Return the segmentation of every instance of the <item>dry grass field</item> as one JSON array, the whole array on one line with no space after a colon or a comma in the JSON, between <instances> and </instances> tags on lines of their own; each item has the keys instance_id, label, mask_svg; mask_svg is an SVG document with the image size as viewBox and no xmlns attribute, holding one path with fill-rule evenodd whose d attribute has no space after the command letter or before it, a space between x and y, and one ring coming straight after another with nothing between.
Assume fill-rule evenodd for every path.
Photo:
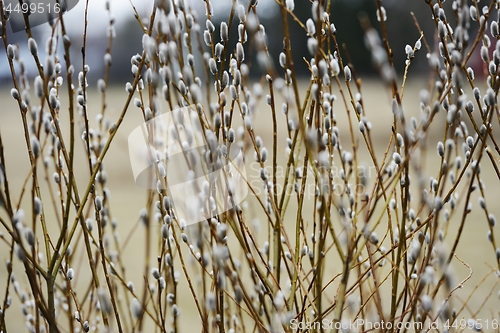
<instances>
[{"instance_id":1,"label":"dry grass field","mask_svg":"<svg viewBox=\"0 0 500 333\"><path fill-rule=\"evenodd\" d=\"M500 247L496 219L500 217L500 27L500 2L463 1L424 0L421 5L427 16L412 15L417 34L395 53L388 36L390 18L381 0L374 0L373 14L359 13L366 56L377 76L367 77L346 50L338 31L332 12L332 1L277 0L283 35L260 17L258 0L234 0L227 16L215 17L212 0L200 1L201 13L186 0L154 0L139 11L131 3L142 48L123 65L116 65L115 20L110 2L102 2L107 26L102 53L93 50L87 28L90 21L85 10L82 34L76 39L64 28L72 22L60 13L51 26L54 36L42 42L32 37L28 14L23 17L28 43L22 48L6 31L11 12L0 10L0 32L12 81L0 87L0 294L0 333L88 333L185 332L224 333L309 332L313 333L500 332ZM110 83L111 69L120 69L130 82ZM292 24L304 31L304 40L295 39ZM424 74L416 59L429 65ZM271 51L282 38L283 49ZM28 62L37 66L26 73Z\"/></svg>"},{"instance_id":2,"label":"dry grass field","mask_svg":"<svg viewBox=\"0 0 500 333\"><path fill-rule=\"evenodd\" d=\"M147 191L135 185L131 169L127 144L127 135L143 122L139 110L131 107L104 162L108 173L107 187L111 190L110 204L112 216L120 222L117 231L121 240L121 259L126 268L125 277L140 286L147 276L143 269L145 258L145 230L139 222L139 213L146 203ZM486 237L487 223L481 210L474 209L468 219L456 254L470 266L473 272L472 277L454 295L452 305L459 310L467 302L465 309L460 313L464 318L476 317L484 321L498 318L500 281L492 272L495 268L495 259ZM0 94L2 109L0 116L0 127L6 160L6 171L15 203L22 194L23 184L30 175L29 161L25 149L25 144L19 112L8 92L8 87L3 87ZM380 159L383 155L390 136L392 117L389 93L380 82L367 78L362 87L367 117L372 121L376 152ZM185 277L181 274L179 278L180 295L186 295L177 300L182 312L179 323L182 332L200 331L201 323L194 305ZM77 246L72 250L81 253L73 262L76 275L72 286L79 292L85 292L91 279L91 273L83 251L83 242L76 240ZM486 163L482 171L482 178L486 185L486 199L491 213L500 216L498 179L491 166ZM267 221L251 191L245 202L253 213L255 231L254 235L258 244L262 244L267 236ZM264 106L265 102L261 99L254 122L258 123L256 134L261 136L264 144L272 142L272 127L271 114ZM419 90L426 82L419 79L407 83L403 104L407 117L418 114ZM108 115L111 120L116 119L127 95L122 87L114 86L108 93ZM89 173L84 156L83 141L77 141L75 175L79 186L84 187L89 179ZM18 298L13 297L12 308L8 310L9 316L7 321L9 332L21 332L25 324ZM439 159L434 146L429 146L425 156L414 156L425 160L425 171L430 175L435 174ZM333 254L325 265L324 278L328 281L342 273L340 259ZM252 154L247 154L247 175L251 184L255 185L255 191L259 191L260 178ZM293 234L297 204L296 199L291 197L284 220L285 228ZM279 127L278 165L285 165L286 131ZM458 283L468 275L468 269L455 260L453 264L454 277L453 282ZM312 219L314 193L308 193L302 214L307 221ZM323 292L329 303L334 299L340 280L336 278ZM346 111L340 106L335 112L338 127L342 129L348 126ZM458 216L454 216L449 225L447 238L454 239L459 223ZM19 261L14 259L14 271L21 285L27 282L23 278L23 268ZM0 257L4 265L9 255L8 246L1 240L0 245ZM49 229L56 232L59 226L47 208L47 221ZM390 289L388 283L381 286L384 305L389 304ZM360 150L359 162L369 165L370 161L366 151ZM381 239L387 236L385 221L376 229ZM94 98L89 104L89 114L100 107L99 100ZM229 246L237 252L238 244L236 239L229 236ZM430 131L430 141L435 142L443 133ZM155 232L150 246L153 251L159 250ZM1 285L5 284L6 272L4 266L0 270ZM64 109L60 111L61 123L67 123L68 117ZM390 264L378 273L383 277L389 272ZM304 81L300 86L302 95L308 89ZM441 113L437 122L444 122L445 115ZM282 184L284 176L281 172L277 181ZM127 308L127 301L121 298L122 307ZM0 299L4 299L4 290L0 287ZM387 248L391 244L387 239L383 243ZM111 240L113 235L108 231L107 237ZM5 219L5 211L1 210L0 214ZM376 175L369 174L372 181ZM477 197L472 201L476 207ZM309 190L313 192L313 183ZM29 205L24 209L29 212ZM195 266L188 265L190 270ZM280 113L277 117L285 117ZM91 94L98 95L94 90Z\"/></svg>"}]
</instances>

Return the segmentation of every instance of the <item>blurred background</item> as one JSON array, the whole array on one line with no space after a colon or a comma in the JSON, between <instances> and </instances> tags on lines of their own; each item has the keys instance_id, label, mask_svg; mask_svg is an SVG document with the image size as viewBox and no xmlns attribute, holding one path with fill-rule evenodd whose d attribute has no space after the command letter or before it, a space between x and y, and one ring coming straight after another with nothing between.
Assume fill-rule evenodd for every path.
<instances>
[{"instance_id":1,"label":"blurred background","mask_svg":"<svg viewBox=\"0 0 500 333\"><path fill-rule=\"evenodd\" d=\"M357 73L370 76L375 75L364 41L364 33L360 23L360 16L366 16L374 28L381 30L376 17L376 2L372 0L332 0L330 16L337 29L337 38L344 60L350 59ZM434 27L430 9L424 1L406 0L384 0L383 4L387 12L388 37L393 50L396 69L400 74L404 70L406 56L404 52L406 43L413 46L419 36L419 32L415 25L411 12L415 14L425 34L425 37L434 51ZM141 17L148 17L154 0L110 0L111 12L115 20L116 34L112 50L113 62L110 79L117 83L131 78L131 73L127 70L130 66L130 57L141 51L142 30L134 17L133 4ZM102 58L107 46L107 28L109 20L108 13L105 9L105 2L101 0L89 0L87 60L89 64L94 64L90 74L90 80L97 79L102 73ZM274 0L260 0L257 10L261 23L266 27L269 50L272 57L276 62L283 47L283 32L279 4ZM81 45L84 20L85 0L80 0L72 10L65 14L68 31L73 43L74 57L80 58L79 50ZM290 27L293 40L292 46L296 64L303 63L303 57L310 58L306 46L306 33L296 22L290 19ZM219 22L228 20L232 1L213 0L214 12L213 21L218 32ZM410 73L426 75L428 67L425 52L423 48L416 56L410 69ZM311 16L309 0L296 0L294 13L300 21L304 22ZM40 46L44 44L51 32L51 26L47 23L33 28L34 35ZM27 38L24 32L13 33L9 25L9 42L18 44L23 52L27 52ZM3 83L8 82L10 75L4 51L0 56L0 79ZM203 18L205 11L204 0L185 0ZM36 74L34 62L26 64L29 73ZM307 66L297 66L301 75L308 75ZM232 42L236 44L237 36L236 29L232 29ZM444 2L443 7L451 7L451 2ZM454 24L454 17L448 17L449 23ZM254 71L253 75L262 74ZM199 25L204 28L203 21ZM278 71L283 70L276 65ZM239 3L248 2L244 0Z\"/></svg>"},{"instance_id":2,"label":"blurred background","mask_svg":"<svg viewBox=\"0 0 500 333\"><path fill-rule=\"evenodd\" d=\"M337 36L343 59L350 58L357 74L367 81L363 97L375 129L374 134L378 156L382 156L391 129L392 117L390 110L391 95L376 78L378 74L373 70L369 54L364 42L364 34L359 19L360 15L366 15L372 26L380 31L376 16L375 0L332 0L331 20L337 26ZM131 111L127 116L106 159L110 187L113 191L112 201L117 208L114 214L124 225L121 230L124 239L123 256L132 267L128 273L128 279L139 283L143 281L143 273L138 262L143 258L144 235L138 221L139 211L143 207L146 196L144 192L137 191L130 169L126 135L142 121L140 113ZM153 0L110 0L111 12L114 17L116 37L113 41L110 79L113 86L108 93L109 117L116 120L125 99L124 83L133 79L130 69L130 57L142 51L142 29L134 17L133 4L141 17L149 17ZM486 295L498 293L497 282L492 282L489 265L494 259L490 243L484 241L487 227L481 212L476 209L464 232L466 239L459 250L460 256L474 267L475 275L459 294L463 301L475 290L475 294L470 303L474 310L480 308L479 316L486 320L491 314L489 310L498 305L496 297L487 300ZM424 0L384 0L383 4L387 12L388 37L392 48L398 79L402 78L406 58L405 45L413 45L420 36L410 12L414 13L424 31L427 41L435 51L434 27L430 9ZM2 42L0 45L0 98L1 102L0 123L8 160L13 191L17 199L24 180L30 172L18 109L9 94L12 79ZM87 44L87 62L90 66L89 81L92 96L97 96L95 88L97 80L104 74L103 57L107 49L109 17L103 0L89 0ZM283 49L283 35L280 9L275 0L260 0L257 8L259 19L266 29L267 44L278 73L283 74L281 67L277 63L278 55ZM409 80L406 86L404 106L409 115L419 116L419 91L426 86L428 70L426 52L424 48L416 54L409 71ZM85 0L80 0L77 6L64 16L69 35L72 41L74 71L81 71L81 49L84 23ZM304 78L300 88L304 90L309 74L302 58L310 58L306 45L306 32L293 20L289 20L292 37L292 50L299 72ZM34 62L29 56L26 33L14 33L8 25L9 43L18 44L29 76L34 77L37 73ZM190 297L180 300L180 306L184 311L182 328L196 329L198 319ZM220 21L228 21L232 0L212 0L214 7L213 21L218 33ZM51 26L47 23L34 28L33 33L39 47L40 58L45 60L45 41L51 34ZM294 14L304 23L311 16L309 0L295 0ZM260 112L259 117L259 134L267 143L271 142L269 113ZM491 203L491 211L499 216L500 206L494 204L494 198L498 196L498 189L490 185L486 196ZM85 159L76 164L81 171L76 176L80 187L87 184L88 170L85 170ZM184 0L197 10L202 28L205 9L203 0ZM426 171L431 175L440 164L431 146ZM492 167L488 164L482 175L487 184L496 180ZM90 99L89 109L94 116L100 108L100 98ZM468 270L458 264L456 281L468 275ZM473 59L470 64L475 67L477 78L482 70L482 61ZM24 324L16 319L10 320L15 332L20 332ZM83 281L89 277L89 269L82 263L82 269L78 271ZM346 114L339 112L339 123L346 124ZM185 279L180 279L180 288L188 294ZM332 265L329 275L333 276L338 273L338 266ZM232 29L232 46L237 42L236 29ZM77 145L77 156L84 157L82 145ZM442 132L433 131L434 139L442 139ZM252 73L256 80L261 74L256 66ZM436 121L443 125L445 121L444 111ZM69 122L65 111L61 115L63 124ZM454 220L451 229L452 237L458 228ZM0 281L4 281L5 270L0 268ZM450 14L451 0L443 4ZM280 163L284 163L284 155L280 149ZM454 17L448 17L449 22L454 26ZM285 142L284 137L280 137L281 146ZM3 256L6 248L0 248L0 252ZM21 317L21 312L17 310L13 313ZM305 214L311 214L311 205ZM471 38L475 37L474 31L470 31Z\"/></svg>"}]
</instances>

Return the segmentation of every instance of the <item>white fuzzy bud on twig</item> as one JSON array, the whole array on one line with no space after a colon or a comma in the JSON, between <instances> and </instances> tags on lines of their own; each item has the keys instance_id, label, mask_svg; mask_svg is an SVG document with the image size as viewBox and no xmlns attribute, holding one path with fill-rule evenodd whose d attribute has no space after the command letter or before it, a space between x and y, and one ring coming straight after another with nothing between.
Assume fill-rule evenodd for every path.
<instances>
[{"instance_id":1,"label":"white fuzzy bud on twig","mask_svg":"<svg viewBox=\"0 0 500 333\"><path fill-rule=\"evenodd\" d=\"M212 44L212 39L210 34L208 30L205 30L203 35L205 44L208 46L211 46Z\"/></svg>"},{"instance_id":2,"label":"white fuzzy bud on twig","mask_svg":"<svg viewBox=\"0 0 500 333\"><path fill-rule=\"evenodd\" d=\"M229 37L228 34L228 26L226 22L221 22L220 27L220 32L221 40L225 42L227 42Z\"/></svg>"},{"instance_id":3,"label":"white fuzzy bud on twig","mask_svg":"<svg viewBox=\"0 0 500 333\"><path fill-rule=\"evenodd\" d=\"M344 67L344 71L345 81L347 82L351 81L352 77L351 71L349 67L350 66L346 66Z\"/></svg>"},{"instance_id":4,"label":"white fuzzy bud on twig","mask_svg":"<svg viewBox=\"0 0 500 333\"><path fill-rule=\"evenodd\" d=\"M38 55L38 49L36 41L32 38L29 38L28 41L28 47L33 57L39 56Z\"/></svg>"},{"instance_id":5,"label":"white fuzzy bud on twig","mask_svg":"<svg viewBox=\"0 0 500 333\"><path fill-rule=\"evenodd\" d=\"M402 163L402 159L400 154L396 152L393 155L393 159L396 164L398 165Z\"/></svg>"},{"instance_id":6,"label":"white fuzzy bud on twig","mask_svg":"<svg viewBox=\"0 0 500 333\"><path fill-rule=\"evenodd\" d=\"M39 157L40 153L40 144L38 139L34 136L32 136L30 141L31 145L31 149L34 157L35 157L35 159Z\"/></svg>"},{"instance_id":7,"label":"white fuzzy bud on twig","mask_svg":"<svg viewBox=\"0 0 500 333\"><path fill-rule=\"evenodd\" d=\"M237 61L241 62L244 61L245 57L244 49L242 44L240 43L242 42L238 42L236 45L236 57Z\"/></svg>"},{"instance_id":8,"label":"white fuzzy bud on twig","mask_svg":"<svg viewBox=\"0 0 500 333\"><path fill-rule=\"evenodd\" d=\"M216 75L218 71L217 66L215 59L211 58L210 58L208 63L210 71L213 74L211 75Z\"/></svg>"},{"instance_id":9,"label":"white fuzzy bud on twig","mask_svg":"<svg viewBox=\"0 0 500 333\"><path fill-rule=\"evenodd\" d=\"M15 47L11 44L10 43L7 47L7 54L8 58L12 60L13 58L14 60L15 54Z\"/></svg>"},{"instance_id":10,"label":"white fuzzy bud on twig","mask_svg":"<svg viewBox=\"0 0 500 333\"><path fill-rule=\"evenodd\" d=\"M307 45L309 53L313 56L314 56L317 54L318 50L318 41L314 38L309 38L307 42Z\"/></svg>"},{"instance_id":11,"label":"white fuzzy bud on twig","mask_svg":"<svg viewBox=\"0 0 500 333\"><path fill-rule=\"evenodd\" d=\"M95 205L97 210L100 211L102 210L102 199L98 196L96 196L95 201Z\"/></svg>"}]
</instances>

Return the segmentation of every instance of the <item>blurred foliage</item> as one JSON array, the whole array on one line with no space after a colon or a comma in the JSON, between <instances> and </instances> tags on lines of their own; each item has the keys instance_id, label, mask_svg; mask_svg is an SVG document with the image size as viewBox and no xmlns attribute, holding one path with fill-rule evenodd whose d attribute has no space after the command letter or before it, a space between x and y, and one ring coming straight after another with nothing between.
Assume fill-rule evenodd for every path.
<instances>
[{"instance_id":1,"label":"blurred foliage","mask_svg":"<svg viewBox=\"0 0 500 333\"><path fill-rule=\"evenodd\" d=\"M364 15L375 29L380 30L380 25L376 17L376 0L331 0L330 21L334 23L337 29L337 39L344 63L350 60L357 73L365 75L376 75L371 63L371 57L364 43L364 33L360 21L360 15ZM419 35L413 19L410 13L413 12L419 21L429 44L434 49L434 40L432 20L428 19L431 14L430 6L423 0L384 0L383 4L386 9L388 18L386 22L388 28L389 40L394 56L394 63L398 73L402 73L405 65L406 56L404 50L406 44L413 46ZM111 68L110 79L115 82L121 82L131 79L132 75L130 71L130 57L141 51L141 43L142 31L135 18L130 17L126 23L120 25L112 48L113 64ZM268 14L259 19L266 26L269 51L273 62L279 73L284 73L277 63L278 55L283 49L283 30L280 9L276 1L267 4L275 14L271 19ZM307 34L290 15L289 20L294 60L297 67L297 74L305 76L309 75L303 59L311 57L307 49ZM100 36L91 36L92 42L89 47L96 50L88 53L90 57L95 56L97 67L105 49L107 41ZM304 22L311 17L310 0L295 0L295 8L294 13L300 21ZM427 74L427 68L426 51L422 49L413 61L409 72ZM221 20L227 21L229 13L219 11L213 18L217 37ZM26 37L22 34L11 34L11 42L25 45ZM96 80L101 74L100 70L94 66L94 70L90 72L90 80ZM231 30L230 43L235 45L238 38L236 29ZM74 42L79 43L82 36L71 36ZM201 5L198 9L201 18L205 10ZM205 26L204 22L199 22L201 30ZM451 3L445 2L444 7L451 7ZM232 24L239 24L236 16ZM447 18L453 23L453 17ZM253 75L261 75L256 71Z\"/></svg>"},{"instance_id":2,"label":"blurred foliage","mask_svg":"<svg viewBox=\"0 0 500 333\"><path fill-rule=\"evenodd\" d=\"M380 32L380 25L376 17L376 0L332 0L330 14L330 21L334 23L337 29L337 39L342 56L345 62L349 58L357 73L365 75L376 75L371 63L371 57L364 43L364 32L359 19L360 15L367 17L373 27ZM387 22L390 44L393 50L395 67L399 74L404 70L406 56L404 50L406 44L413 45L420 35L409 12L414 12L421 24L433 22L427 18L432 14L424 0L387 0L383 2L386 9L388 18ZM113 62L111 69L111 80L118 82L130 78L130 57L141 50L141 30L134 18L130 18L129 22L121 26L117 33L112 50ZM269 18L259 18L266 28L266 36L271 57L279 73L284 72L277 63L278 55L283 49L283 30L279 4L275 2L267 6L274 6L275 17ZM299 75L308 76L308 72L303 59L311 59L307 49L307 34L290 15L289 20L294 60ZM296 0L294 13L300 21L304 22L311 17L310 2L306 0ZM417 53L410 70L416 73L427 74L426 50ZM221 20L228 21L229 13L219 12L213 18L217 37ZM427 41L432 45L434 37L434 26L420 26L426 34ZM230 44L236 44L238 37L236 29L231 29ZM240 22L236 16L233 21L234 26ZM204 22L199 22L201 30L205 26ZM199 12L204 14L204 8L200 7ZM253 52L253 61L257 61ZM261 75L256 71L253 75Z\"/></svg>"},{"instance_id":3,"label":"blurred foliage","mask_svg":"<svg viewBox=\"0 0 500 333\"><path fill-rule=\"evenodd\" d=\"M373 27L380 31L380 25L376 17L376 0L360 0L356 1L350 0L332 0L329 20L334 23L337 29L337 39L343 60L347 62L347 55L358 73L369 74L375 74L371 64L370 55L364 43L364 32L359 19L360 15L367 17ZM386 9L388 18L387 22L390 44L393 49L395 68L399 73L404 69L406 56L404 50L405 44L413 45L420 35L409 12L413 11L420 21L428 23L429 19L423 20L430 15L430 9L424 1L406 0L384 1L383 5L388 5ZM290 28L293 38L292 44L295 63L303 62L303 58L309 59L310 55L305 46L307 42L307 37L305 32L296 22L290 19ZM277 54L282 50L277 48L282 46L282 34L276 34L277 29L281 31L281 20L273 20L273 22L264 22L268 27L274 22L276 29L266 36L271 39L269 44L277 49L271 49L273 59L277 59ZM311 15L309 1L303 1L297 0L295 4L294 13L300 21L305 22ZM420 52L415 60L413 67L425 68L426 63L425 52ZM428 33L426 37L431 45L433 37L432 33L434 26L420 26ZM299 66L302 74L307 75L306 66Z\"/></svg>"},{"instance_id":4,"label":"blurred foliage","mask_svg":"<svg viewBox=\"0 0 500 333\"><path fill-rule=\"evenodd\" d=\"M337 39L342 56L345 62L349 58L357 73L365 75L376 75L371 63L371 57L364 43L364 32L359 19L360 15L367 17L373 27L380 32L380 25L376 17L376 0L332 0L330 14L330 21L334 23L337 29ZM409 12L414 12L419 21L429 24L431 12L425 1L407 0L394 0L382 2L386 7L389 39L394 55L394 61L397 72L401 73L404 69L406 57L404 50L406 44L413 45L420 35ZM138 42L142 33L135 19L130 18L130 22L117 31L117 38L114 42L113 51L113 65L111 69L111 79L118 81L131 76L130 71L126 71L130 66L130 56L140 51L141 46ZM274 6L273 11L277 14L272 18L259 18L267 30L266 36L270 54L275 66L281 74L282 70L277 63L278 55L283 49L283 29L279 6L276 2L268 6ZM299 74L305 76L309 75L303 58L311 59L307 49L307 34L290 15L289 20L294 60ZM304 22L311 17L310 2L306 0L296 0L294 13L300 21ZM426 51L422 50L415 58L410 71L419 72L426 74L427 68ZM213 18L217 37L221 20L227 21L229 13L218 13ZM427 41L432 45L434 37L434 26L420 26L426 34ZM236 44L238 38L236 29L231 29L230 44ZM233 21L236 26L239 22L236 16ZM199 22L201 28L204 29L204 22ZM199 8L200 13L204 12L204 8ZM252 73L258 76L262 73ZM130 43L135 40L135 44Z\"/></svg>"}]
</instances>

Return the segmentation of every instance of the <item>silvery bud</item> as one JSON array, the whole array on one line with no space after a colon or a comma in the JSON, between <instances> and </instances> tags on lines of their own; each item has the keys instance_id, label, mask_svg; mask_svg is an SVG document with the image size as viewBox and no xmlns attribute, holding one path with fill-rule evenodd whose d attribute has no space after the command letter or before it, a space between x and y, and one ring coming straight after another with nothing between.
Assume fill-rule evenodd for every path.
<instances>
[{"instance_id":1,"label":"silvery bud","mask_svg":"<svg viewBox=\"0 0 500 333\"><path fill-rule=\"evenodd\" d=\"M32 38L29 38L28 41L28 47L32 56L36 57L38 54L38 50L36 41Z\"/></svg>"}]
</instances>

